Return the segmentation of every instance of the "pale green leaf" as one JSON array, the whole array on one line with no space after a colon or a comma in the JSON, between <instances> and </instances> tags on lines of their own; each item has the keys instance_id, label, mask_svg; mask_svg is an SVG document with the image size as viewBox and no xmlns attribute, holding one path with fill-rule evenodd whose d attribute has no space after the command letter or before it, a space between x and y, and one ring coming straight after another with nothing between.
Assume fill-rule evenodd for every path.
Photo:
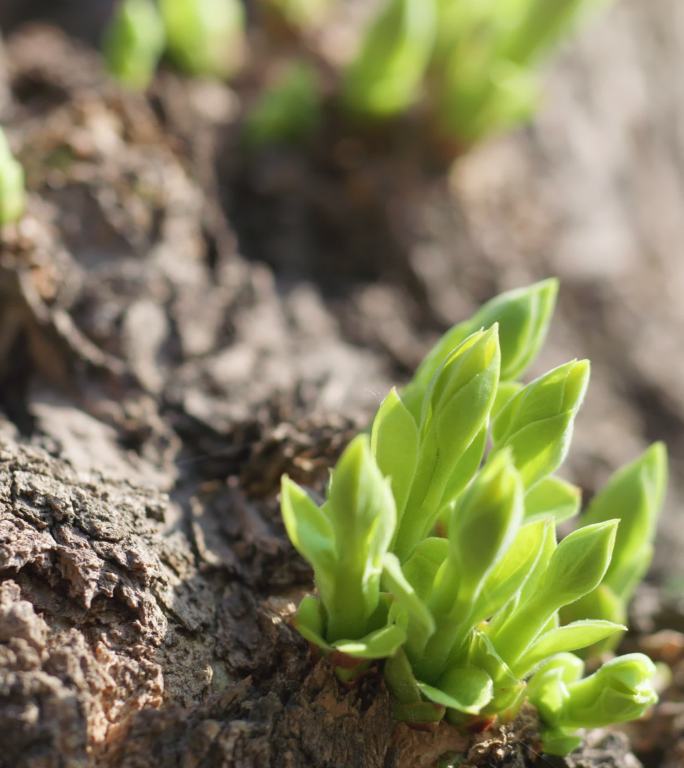
<instances>
[{"instance_id":1,"label":"pale green leaf","mask_svg":"<svg viewBox=\"0 0 684 768\"><path fill-rule=\"evenodd\" d=\"M383 557L383 587L394 597L398 604L404 608L409 618L408 628L407 632L411 646L417 648L423 648L428 639L433 633L435 629L434 620L430 612L402 571L401 565L395 555L388 553Z\"/></svg>"},{"instance_id":2,"label":"pale green leaf","mask_svg":"<svg viewBox=\"0 0 684 768\"><path fill-rule=\"evenodd\" d=\"M478 714L484 706L488 704L493 694L493 686L491 678L481 669L473 668L454 668L442 677L436 687L418 681L418 686L422 694L431 701L451 709L468 714Z\"/></svg>"},{"instance_id":3,"label":"pale green leaf","mask_svg":"<svg viewBox=\"0 0 684 768\"><path fill-rule=\"evenodd\" d=\"M556 628L542 635L521 658L515 665L515 671L521 675L525 675L538 663L551 656L558 653L575 651L590 646L627 629L624 625L602 620L580 620L567 625Z\"/></svg>"},{"instance_id":4,"label":"pale green leaf","mask_svg":"<svg viewBox=\"0 0 684 768\"><path fill-rule=\"evenodd\" d=\"M290 540L299 553L309 562L314 570L315 579L324 603L329 609L334 599L335 585L335 562L334 539L332 527L322 510L318 508L305 491L284 475L281 485L281 508L284 524Z\"/></svg>"},{"instance_id":5,"label":"pale green leaf","mask_svg":"<svg viewBox=\"0 0 684 768\"><path fill-rule=\"evenodd\" d=\"M404 643L406 639L405 629L395 624L391 624L373 632L358 640L341 640L333 643L334 649L351 657L366 659L382 659L393 655Z\"/></svg>"},{"instance_id":6,"label":"pale green leaf","mask_svg":"<svg viewBox=\"0 0 684 768\"><path fill-rule=\"evenodd\" d=\"M488 575L478 598L475 610L475 620L480 621L490 617L519 592L528 578L542 552L548 523L542 519L523 526L503 556Z\"/></svg>"},{"instance_id":7,"label":"pale green leaf","mask_svg":"<svg viewBox=\"0 0 684 768\"><path fill-rule=\"evenodd\" d=\"M525 520L529 522L542 518L550 517L558 524L572 517L578 513L581 502L581 489L555 476L544 477L525 494Z\"/></svg>"},{"instance_id":8,"label":"pale green leaf","mask_svg":"<svg viewBox=\"0 0 684 768\"><path fill-rule=\"evenodd\" d=\"M616 594L627 598L638 581L632 577L637 569L639 580L650 561L649 555L657 520L664 498L667 481L667 453L663 444L657 443L650 447L642 456L613 475L603 490L594 497L583 519L584 524L598 523L608 519L619 519L620 523L617 534L612 562L606 575L606 581Z\"/></svg>"}]
</instances>

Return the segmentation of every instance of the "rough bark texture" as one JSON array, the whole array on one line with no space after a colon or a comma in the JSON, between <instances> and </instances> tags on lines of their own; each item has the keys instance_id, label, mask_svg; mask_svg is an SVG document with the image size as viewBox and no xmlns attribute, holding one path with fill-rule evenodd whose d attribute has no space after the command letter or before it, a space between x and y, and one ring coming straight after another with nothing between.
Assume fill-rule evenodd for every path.
<instances>
[{"instance_id":1,"label":"rough bark texture","mask_svg":"<svg viewBox=\"0 0 684 768\"><path fill-rule=\"evenodd\" d=\"M151 102L121 94L101 77L96 57L47 32L15 37L8 46L9 92L1 117L27 170L33 195L27 220L6 234L0 253L0 477L0 760L2 768L277 766L327 768L426 768L465 751L466 765L523 767L541 759L533 718L468 739L447 726L428 734L393 726L382 681L372 674L351 690L340 686L287 622L311 575L284 538L274 496L283 470L320 493L329 465L390 385L415 364L435 333L500 288L554 272L565 281L557 328L542 366L583 354L596 359L593 391L579 425L573 472L588 490L653 437L670 437L676 467L683 464L680 360L664 327L683 324L684 273L674 244L681 241L683 136L675 128L681 104L674 81L656 99L650 91L680 65L684 26L679 0L626 0L572 48L552 76L547 106L531 129L484 147L457 165L451 183L427 193L381 158L341 171L285 155L236 169L232 132L233 95L225 88L161 77ZM575 768L632 768L638 765L620 734L597 733L581 753L553 764ZM675 747L658 752L664 764L677 766ZM331 191L345 179L342 202Z\"/></svg>"}]
</instances>

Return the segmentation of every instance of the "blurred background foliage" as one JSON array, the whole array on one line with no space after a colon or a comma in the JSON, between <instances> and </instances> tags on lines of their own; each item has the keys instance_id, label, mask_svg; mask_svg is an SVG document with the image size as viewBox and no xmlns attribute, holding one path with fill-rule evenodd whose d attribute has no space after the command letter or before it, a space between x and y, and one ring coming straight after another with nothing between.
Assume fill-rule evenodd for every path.
<instances>
[{"instance_id":1,"label":"blurred background foliage","mask_svg":"<svg viewBox=\"0 0 684 768\"><path fill-rule=\"evenodd\" d=\"M241 0L122 0L114 9L105 39L105 51L111 72L130 88L148 86L162 57L180 70L193 75L237 79L266 79L252 96L244 124L247 144L305 142L315 134L323 109L359 128L391 129L392 125L411 119L419 124L418 138L427 146L434 145L453 156L473 143L527 119L535 108L541 87L541 67L556 45L572 32L584 17L604 4L606 0L486 0L379 0L363 10L363 18L355 21L351 44L339 46L340 16L355 5L337 0L258 0L245 8Z\"/></svg>"}]
</instances>

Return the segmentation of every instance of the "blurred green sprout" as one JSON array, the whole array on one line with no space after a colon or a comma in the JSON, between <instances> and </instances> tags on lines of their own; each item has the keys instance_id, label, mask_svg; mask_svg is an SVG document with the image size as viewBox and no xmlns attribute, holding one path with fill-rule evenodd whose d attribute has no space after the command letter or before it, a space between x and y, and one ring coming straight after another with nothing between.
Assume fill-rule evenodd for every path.
<instances>
[{"instance_id":1,"label":"blurred green sprout","mask_svg":"<svg viewBox=\"0 0 684 768\"><path fill-rule=\"evenodd\" d=\"M607 589L623 607L650 562L653 531L666 484L666 455L660 443L618 474L592 502L579 527L559 541L556 526L579 512L580 491L555 475L567 455L576 417L590 380L588 361L570 361L524 385L518 381L533 361L547 333L556 300L557 281L549 280L499 296L441 338L402 393L393 388L379 407L369 434L355 437L334 468L324 503L320 505L287 477L282 478L281 506L286 529L294 546L313 567L317 594L304 597L294 621L301 634L329 657L339 676L348 682L374 663L381 663L397 719L420 725L445 719L468 727L495 717L512 718L527 699L538 708L546 752L564 754L577 746L580 730L638 718L655 700L653 663L639 654L614 658L587 677L578 653L619 637L624 630L624 611L607 615L596 607L596 592Z\"/></svg>"},{"instance_id":2,"label":"blurred green sprout","mask_svg":"<svg viewBox=\"0 0 684 768\"><path fill-rule=\"evenodd\" d=\"M0 226L4 226L15 222L20 219L24 212L26 203L25 180L25 175L22 165L14 158L4 131L0 127Z\"/></svg>"},{"instance_id":3,"label":"blurred green sprout","mask_svg":"<svg viewBox=\"0 0 684 768\"><path fill-rule=\"evenodd\" d=\"M349 110L359 115L373 117L388 117L407 110L417 99L432 53L436 32L437 18L433 0L390 0L371 24L366 32L359 52L348 68L343 79L342 98Z\"/></svg>"},{"instance_id":4,"label":"blurred green sprout","mask_svg":"<svg viewBox=\"0 0 684 768\"><path fill-rule=\"evenodd\" d=\"M243 61L245 49L244 32L244 12L241 0L121 0L105 34L104 47L105 58L110 72L123 84L133 89L145 89L154 75L158 64L164 53L181 70L195 76L226 78L234 74Z\"/></svg>"},{"instance_id":5,"label":"blurred green sprout","mask_svg":"<svg viewBox=\"0 0 684 768\"><path fill-rule=\"evenodd\" d=\"M573 31L582 17L604 4L605 0L420 0L387 0L365 33L359 51L349 66L344 79L343 98L351 112L372 118L397 116L422 100L438 131L455 141L467 145L526 119L535 108L538 98L541 64L557 44Z\"/></svg>"},{"instance_id":6,"label":"blurred green sprout","mask_svg":"<svg viewBox=\"0 0 684 768\"><path fill-rule=\"evenodd\" d=\"M414 112L422 122L426 144L432 142L454 154L489 136L529 118L539 102L542 66L555 48L589 15L608 4L608 0L383 0L360 31L357 48L341 71L327 63L324 51L315 52L315 34L309 39L306 34L323 27L337 0L259 0L265 14L256 14L250 24L266 19L263 29L257 30L258 50L280 58L284 44L277 30L284 25L300 35L293 53L303 61L302 66L328 82L334 114L345 114L355 125L388 121ZM105 39L106 56L112 73L130 87L145 88L162 54L189 75L229 78L246 62L257 80L264 68L259 60L247 61L247 24L242 0L122 0ZM267 82L256 87L265 88L255 121L264 126L264 141L270 135L276 144L287 143L296 121L286 103L305 80L293 78L279 90ZM281 24L268 24L275 17Z\"/></svg>"},{"instance_id":7,"label":"blurred green sprout","mask_svg":"<svg viewBox=\"0 0 684 768\"><path fill-rule=\"evenodd\" d=\"M247 116L243 135L247 144L253 148L283 144L297 145L305 142L315 134L321 118L316 71L302 61L289 65L262 95Z\"/></svg>"},{"instance_id":8,"label":"blurred green sprout","mask_svg":"<svg viewBox=\"0 0 684 768\"><path fill-rule=\"evenodd\" d=\"M166 32L168 56L182 70L192 75L226 78L232 75L240 65L244 56L244 10L241 0L159 0L161 14Z\"/></svg>"},{"instance_id":9,"label":"blurred green sprout","mask_svg":"<svg viewBox=\"0 0 684 768\"><path fill-rule=\"evenodd\" d=\"M164 49L165 39L164 27L156 5L152 0L123 0L118 7L105 35L104 46L105 57L109 70L120 82L133 89L145 89L153 77Z\"/></svg>"}]
</instances>

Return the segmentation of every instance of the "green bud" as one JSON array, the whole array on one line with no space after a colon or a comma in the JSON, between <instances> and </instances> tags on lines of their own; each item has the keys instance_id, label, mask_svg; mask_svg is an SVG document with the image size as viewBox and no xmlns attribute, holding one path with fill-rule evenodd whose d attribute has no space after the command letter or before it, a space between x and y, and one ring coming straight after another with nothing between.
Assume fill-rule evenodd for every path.
<instances>
[{"instance_id":1,"label":"green bud","mask_svg":"<svg viewBox=\"0 0 684 768\"><path fill-rule=\"evenodd\" d=\"M266 89L256 104L247 116L243 134L246 142L251 148L282 144L298 145L306 142L317 130L321 118L317 79L315 71L306 64L297 63L288 67L274 83Z\"/></svg>"},{"instance_id":2,"label":"green bud","mask_svg":"<svg viewBox=\"0 0 684 768\"><path fill-rule=\"evenodd\" d=\"M377 607L384 556L388 549L396 523L396 512L389 482L383 477L371 452L368 436L360 435L350 443L333 471L326 507L335 542L336 567L339 587L335 594L335 602L329 613L328 633L331 639L359 637L363 632L369 618Z\"/></svg>"},{"instance_id":3,"label":"green bud","mask_svg":"<svg viewBox=\"0 0 684 768\"><path fill-rule=\"evenodd\" d=\"M575 416L583 400L588 383L590 366L587 360L565 364L535 380L509 401L499 414L493 424L492 437L495 448L510 447L513 451L515 463L521 473L526 488L530 488L537 482L557 469L565 459L571 439Z\"/></svg>"},{"instance_id":4,"label":"green bud","mask_svg":"<svg viewBox=\"0 0 684 768\"><path fill-rule=\"evenodd\" d=\"M614 518L620 521L612 560L604 582L621 598L628 599L634 584L635 563L639 565L638 581L643 575L644 567L648 567L648 562L644 563L644 554L650 555L657 520L663 501L667 479L667 455L665 447L661 442L652 446L639 458L613 475L606 486L592 501L583 519L584 523L591 524Z\"/></svg>"},{"instance_id":5,"label":"green bud","mask_svg":"<svg viewBox=\"0 0 684 768\"><path fill-rule=\"evenodd\" d=\"M614 723L625 722L641 717L658 699L652 683L656 673L656 667L649 658L642 654L635 653L613 659L605 664L591 676L568 685L569 696L558 716L558 722L562 727L581 728L602 727Z\"/></svg>"},{"instance_id":6,"label":"green bud","mask_svg":"<svg viewBox=\"0 0 684 768\"><path fill-rule=\"evenodd\" d=\"M489 705L482 711L482 715L496 715L505 714L511 711L515 711L525 693L525 683L515 676L509 667L498 654L485 632L475 629L468 653L468 660L470 664L482 668L491 678L493 682L493 698Z\"/></svg>"},{"instance_id":7,"label":"green bud","mask_svg":"<svg viewBox=\"0 0 684 768\"><path fill-rule=\"evenodd\" d=\"M455 396L477 376L490 367L494 360L497 364L497 375L500 364L500 351L498 335L499 325L495 324L489 328L473 333L448 355L433 380L431 388L428 392L430 413L435 419L442 415L445 409Z\"/></svg>"},{"instance_id":8,"label":"green bud","mask_svg":"<svg viewBox=\"0 0 684 768\"><path fill-rule=\"evenodd\" d=\"M153 77L164 49L165 39L164 27L156 5L150 0L122 0L106 32L104 43L104 53L108 68L112 75L124 84L134 89L145 89Z\"/></svg>"},{"instance_id":9,"label":"green bud","mask_svg":"<svg viewBox=\"0 0 684 768\"><path fill-rule=\"evenodd\" d=\"M529 575L524 584L519 598L521 603L528 602L533 595L537 592L545 579L549 563L558 546L556 529L555 525L547 524L544 529L544 534L540 549L539 555L534 564ZM492 626L501 618L497 616ZM500 612L505 615L506 611Z\"/></svg>"},{"instance_id":10,"label":"green bud","mask_svg":"<svg viewBox=\"0 0 684 768\"><path fill-rule=\"evenodd\" d=\"M581 728L603 727L614 723L625 722L641 717L658 699L652 684L657 670L654 664L643 654L633 654L613 659L605 664L591 676L581 680L583 662L569 654L560 654L541 667L530 682L528 689L529 699L537 708L544 726L543 735L544 750L551 754L565 754L577 744L576 731Z\"/></svg>"},{"instance_id":11,"label":"green bud","mask_svg":"<svg viewBox=\"0 0 684 768\"><path fill-rule=\"evenodd\" d=\"M285 477L282 484L281 505L284 523L293 545L312 566L325 615L325 635L327 642L334 644L340 641L356 641L382 625L385 617L378 621L372 620L380 605L380 581L384 566L383 560L393 534L396 521L395 507L388 481L384 479L371 453L368 437L362 435L353 440L341 457L332 475L327 503L319 509L302 489ZM384 634L374 639L373 654L379 645L386 642ZM359 656L366 651L358 650L353 654L346 649L344 652Z\"/></svg>"},{"instance_id":12,"label":"green bud","mask_svg":"<svg viewBox=\"0 0 684 768\"><path fill-rule=\"evenodd\" d=\"M618 524L618 520L610 520L602 523L584 527L573 532L562 540L552 555L543 583L539 589L539 594L544 594L555 606L555 610L578 599L592 590L601 582L609 565L615 541Z\"/></svg>"},{"instance_id":13,"label":"green bud","mask_svg":"<svg viewBox=\"0 0 684 768\"><path fill-rule=\"evenodd\" d=\"M559 716L568 699L568 685L580 679L584 672L584 662L572 654L567 652L560 653L541 665L528 684L528 697L530 701L537 709L544 724L551 729L557 729Z\"/></svg>"},{"instance_id":14,"label":"green bud","mask_svg":"<svg viewBox=\"0 0 684 768\"><path fill-rule=\"evenodd\" d=\"M385 118L393 116L407 109L417 100L424 75L431 57L435 36L436 18L434 0L387 0L379 15L368 29L359 52L345 73L343 88L343 99L348 109L353 113L374 118Z\"/></svg>"},{"instance_id":15,"label":"green bud","mask_svg":"<svg viewBox=\"0 0 684 768\"><path fill-rule=\"evenodd\" d=\"M453 472L459 470L459 462L486 424L494 400L499 374L499 350L496 325L486 331L479 331L467 339L449 355L434 378L426 403L420 427L420 453L416 472L406 510L400 522L394 550L402 560L406 559L418 542L429 533L444 503L444 495Z\"/></svg>"},{"instance_id":16,"label":"green bud","mask_svg":"<svg viewBox=\"0 0 684 768\"><path fill-rule=\"evenodd\" d=\"M418 675L432 682L445 668L456 647L462 646L477 619L475 612L479 595L487 576L497 564L513 541L522 518L522 485L508 453L500 454L481 472L454 511L449 534L450 550L448 559L437 574L429 606L437 620L437 630L426 646L424 657L417 665Z\"/></svg>"},{"instance_id":17,"label":"green bud","mask_svg":"<svg viewBox=\"0 0 684 768\"><path fill-rule=\"evenodd\" d=\"M501 355L501 380L506 381L519 377L535 359L546 337L551 317L554 311L558 287L557 279L548 279L525 288L508 291L489 301L470 319L453 327L443 335L420 365L413 379L403 393L403 400L408 408L418 419L424 398L433 377L456 347L475 332L498 323Z\"/></svg>"},{"instance_id":18,"label":"green bud","mask_svg":"<svg viewBox=\"0 0 684 768\"><path fill-rule=\"evenodd\" d=\"M459 587L459 600L470 602L477 596L486 577L508 549L516 536L523 514L523 490L519 474L514 467L509 452L501 452L483 469L454 510L450 526L450 557L454 560L456 568L461 575Z\"/></svg>"},{"instance_id":19,"label":"green bud","mask_svg":"<svg viewBox=\"0 0 684 768\"><path fill-rule=\"evenodd\" d=\"M582 528L570 534L560 543L551 556L547 570L537 589L510 617L492 637L492 641L500 655L513 668L521 657L540 634L549 620L558 609L578 599L592 590L601 582L609 565L616 534L617 520Z\"/></svg>"},{"instance_id":20,"label":"green bud","mask_svg":"<svg viewBox=\"0 0 684 768\"><path fill-rule=\"evenodd\" d=\"M168 51L175 64L189 74L200 76L229 77L234 73L242 62L245 44L244 35L244 12L241 0L159 0L160 9L166 30Z\"/></svg>"}]
</instances>

